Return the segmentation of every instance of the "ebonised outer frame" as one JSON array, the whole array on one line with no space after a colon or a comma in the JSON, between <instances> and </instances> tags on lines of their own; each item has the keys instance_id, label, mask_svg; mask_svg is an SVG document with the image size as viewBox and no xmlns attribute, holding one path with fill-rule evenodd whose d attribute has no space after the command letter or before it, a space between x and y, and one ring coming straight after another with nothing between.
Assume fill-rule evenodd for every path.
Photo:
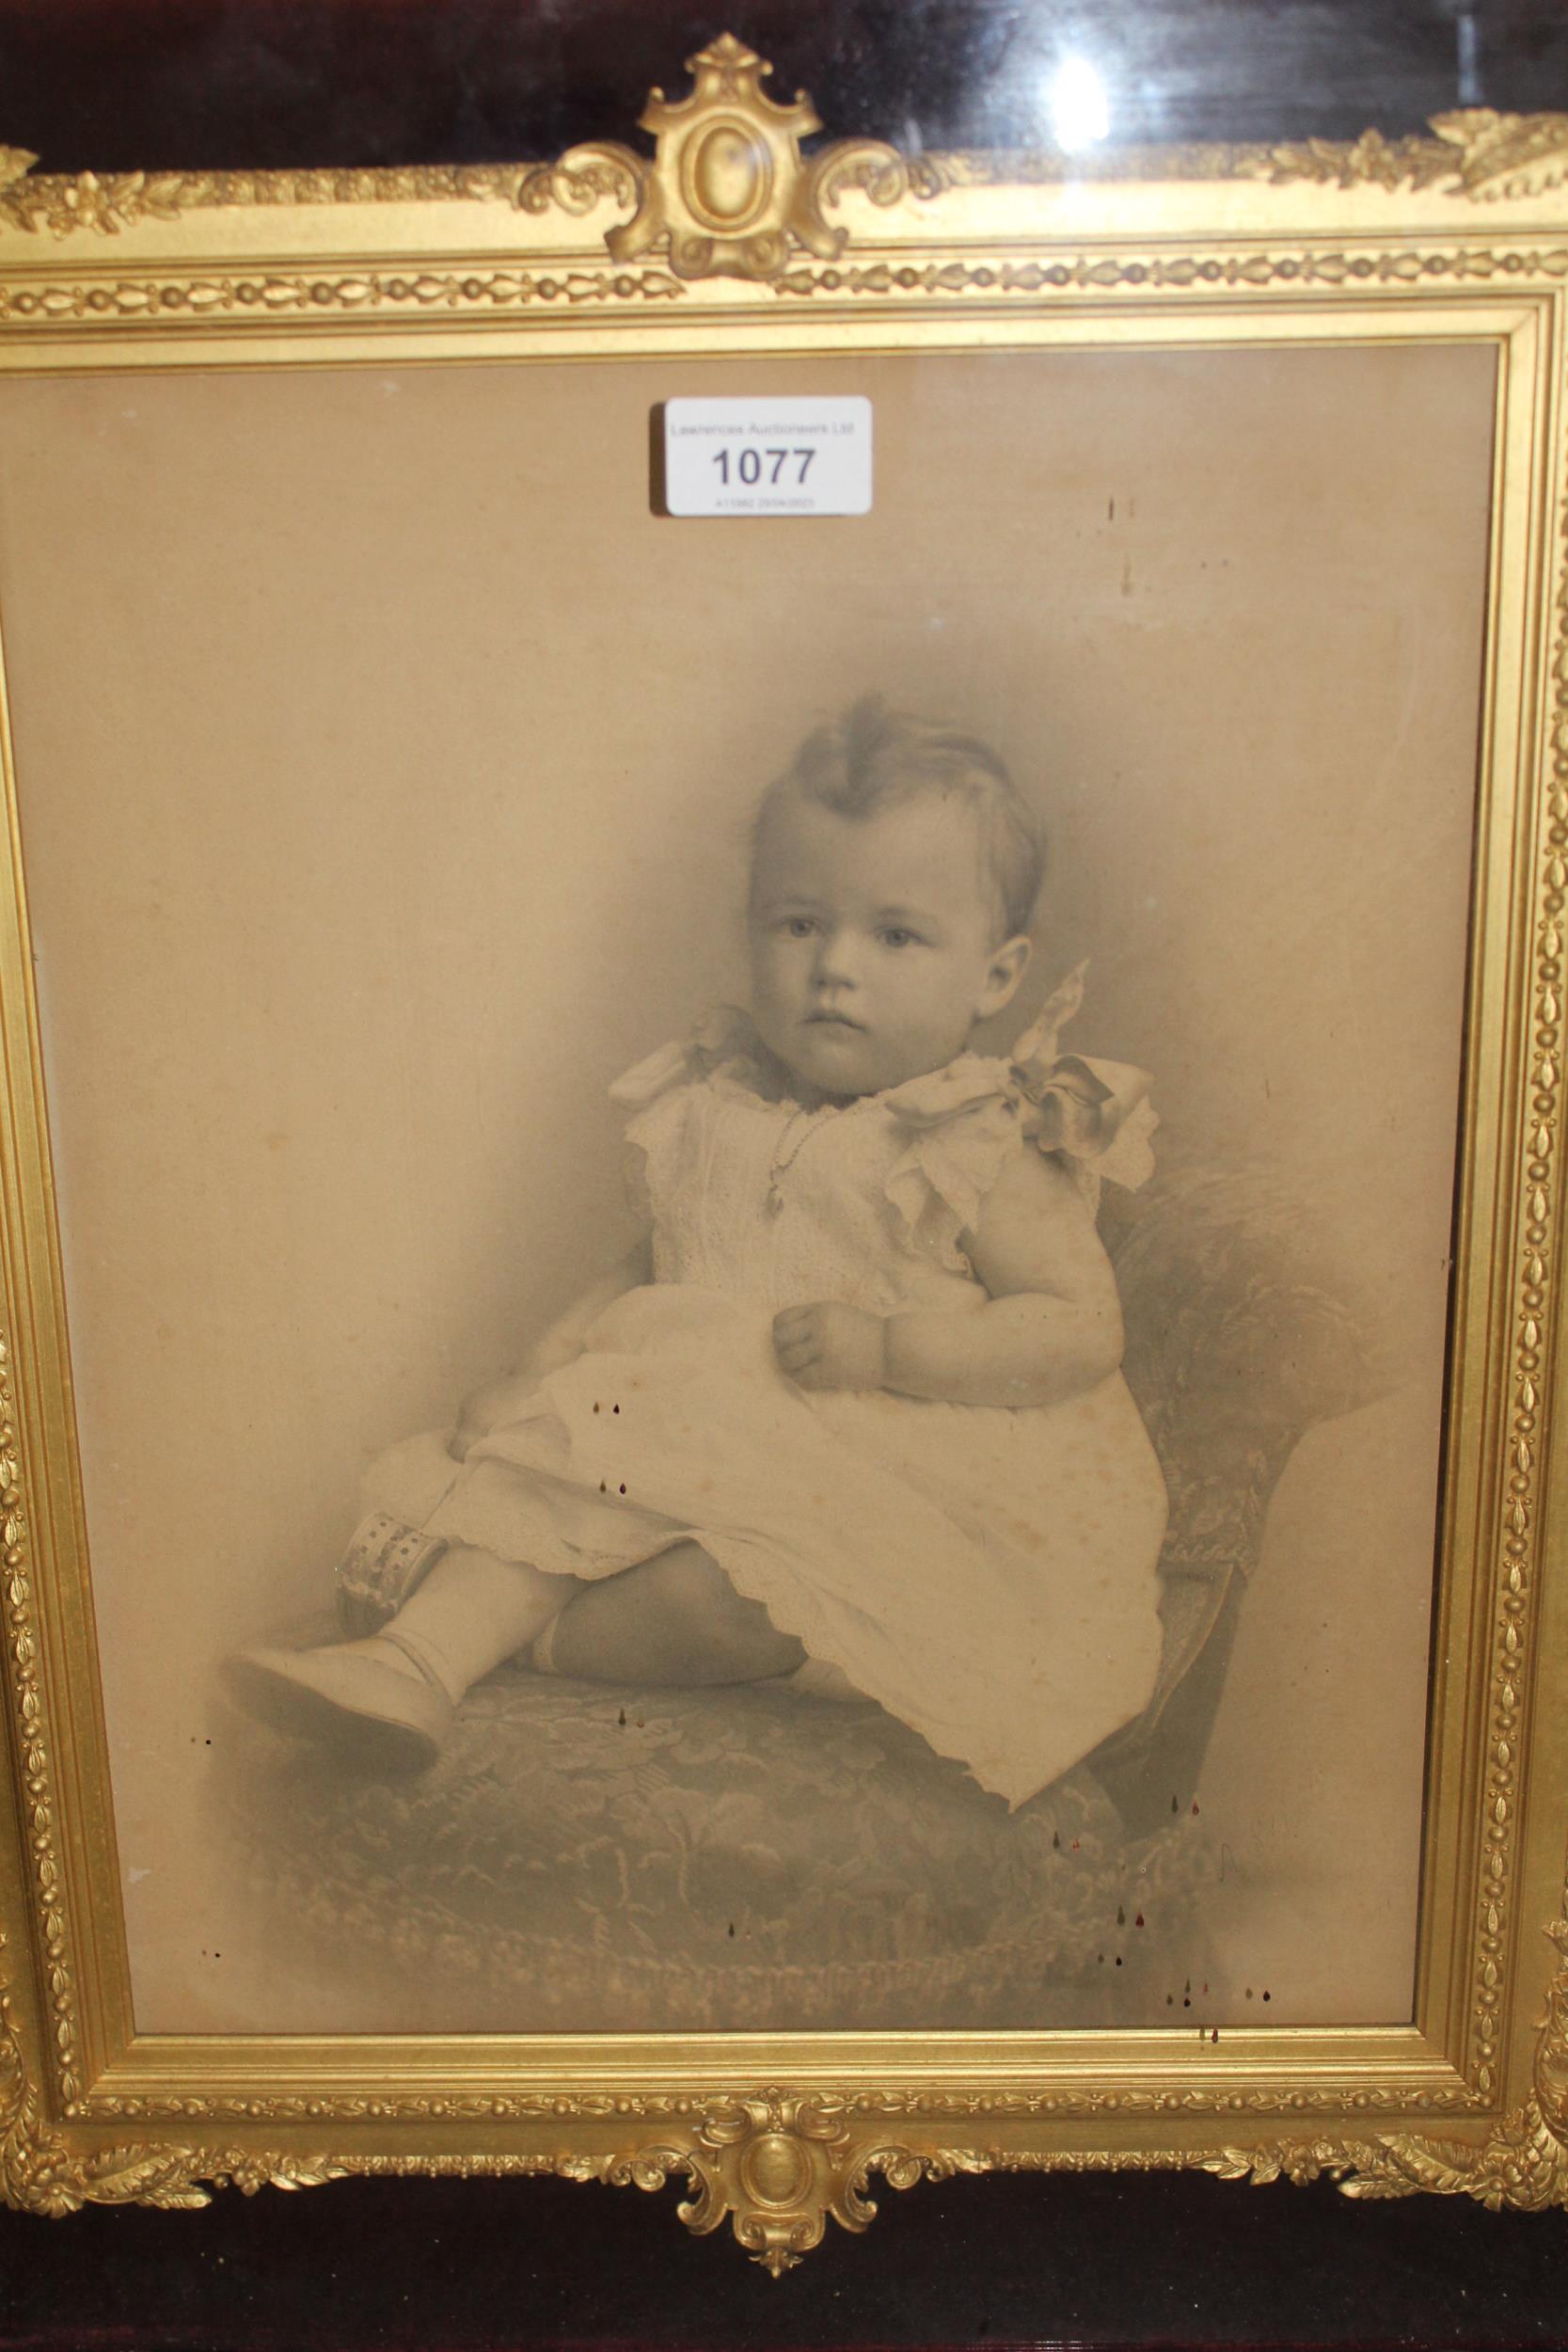
<instances>
[{"instance_id":1,"label":"ebonised outer frame","mask_svg":"<svg viewBox=\"0 0 1568 2352\"><path fill-rule=\"evenodd\" d=\"M510 2184L346 2182L326 2200L226 2200L203 2221L199 2249L177 2217L142 2211L91 2212L59 2233L0 2213L8 2343L127 2341L151 2344L635 2343L1132 2343L1539 2344L1563 2342L1568 2239L1561 2216L1499 2227L1471 2208L1425 2200L1350 2213L1323 2189L1243 2201L1199 2179L960 2182L890 2204L869 2241L824 2249L784 2298L762 2298L740 2265L681 2266L668 2295L649 2289L644 2232L668 2228L641 2201L587 2199L562 2184L532 2184L526 2260L517 2259ZM6 135L40 150L50 167L249 167L548 153L627 113L610 94L637 95L712 24L663 8L590 11L565 35L546 13L451 0L442 8L319 0L316 8L171 0L156 13L109 0L24 6L0 5L0 77ZM1168 6L1100 8L1092 20L1152 66L1148 135L1213 138L1352 135L1370 120L1396 135L1458 98L1449 9L1325 7L1290 24L1231 1L1183 25ZM736 30L787 55L800 81L836 94L835 129L889 136L902 127L858 99L853 69L904 63L932 109L930 143L1014 144L1023 98L997 9L969 5L942 8L732 9ZM1484 97L1515 109L1568 104L1568 33L1556 10L1543 5L1479 8ZM501 91L474 87L486 61L499 58Z\"/></svg>"}]
</instances>

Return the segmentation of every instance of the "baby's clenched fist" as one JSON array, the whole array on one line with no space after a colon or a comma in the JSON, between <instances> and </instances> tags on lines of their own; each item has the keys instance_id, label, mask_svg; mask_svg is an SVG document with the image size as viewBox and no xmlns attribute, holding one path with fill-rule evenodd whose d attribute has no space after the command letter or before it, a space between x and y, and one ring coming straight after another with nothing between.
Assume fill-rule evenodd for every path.
<instances>
[{"instance_id":1,"label":"baby's clenched fist","mask_svg":"<svg viewBox=\"0 0 1568 2352\"><path fill-rule=\"evenodd\" d=\"M841 1302L827 1301L784 1310L773 1319L772 1333L775 1354L782 1371L800 1387L810 1390L869 1390L882 1387L885 1374L884 1318Z\"/></svg>"}]
</instances>

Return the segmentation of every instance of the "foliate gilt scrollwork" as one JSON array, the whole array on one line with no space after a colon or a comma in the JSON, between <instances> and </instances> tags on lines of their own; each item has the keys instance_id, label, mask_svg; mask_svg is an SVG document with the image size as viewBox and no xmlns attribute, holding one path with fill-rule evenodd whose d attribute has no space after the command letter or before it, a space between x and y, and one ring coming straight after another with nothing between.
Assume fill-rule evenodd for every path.
<instances>
[{"instance_id":1,"label":"foliate gilt scrollwork","mask_svg":"<svg viewBox=\"0 0 1568 2352\"><path fill-rule=\"evenodd\" d=\"M1235 2149L1201 2160L1202 2169L1259 2185L1284 2179L1299 2185L1327 2174L1346 2196L1363 2200L1389 2199L1421 2192L1466 2196L1494 2210L1540 2211L1568 2203L1568 1923L1566 1918L1547 1929L1559 1954L1534 2058L1532 2093L1520 2106L1496 2122L1485 2139L1472 2142L1403 2135L1352 2141L1295 2140Z\"/></svg>"},{"instance_id":2,"label":"foliate gilt scrollwork","mask_svg":"<svg viewBox=\"0 0 1568 2352\"><path fill-rule=\"evenodd\" d=\"M609 228L605 238L612 259L624 264L666 248L672 272L688 280L722 275L765 281L778 277L797 247L828 261L842 252L847 231L828 222L823 210L853 185L882 206L895 203L911 189L908 168L894 148L870 140L842 141L808 161L800 145L822 125L804 91L788 103L775 103L760 86L772 68L733 37L726 34L687 61L695 85L687 98L672 102L656 87L639 122L655 136L656 153L650 162L614 144L578 148L523 180L517 201L535 211L553 201L579 213L606 195L635 205L632 218Z\"/></svg>"},{"instance_id":3,"label":"foliate gilt scrollwork","mask_svg":"<svg viewBox=\"0 0 1568 2352\"><path fill-rule=\"evenodd\" d=\"M730 2223L737 2243L776 2279L822 2242L829 2219L859 2234L877 2214L868 2185L878 2174L893 2188L996 2169L1197 2169L1253 2184L1333 2178L1345 2195L1368 2200L1425 2192L1465 2195L1492 2207L1534 2210L1568 2203L1568 1919L1550 1929L1559 1957L1537 2047L1532 2095L1481 2139L1452 2140L1413 2136L1286 2138L1211 2154L1181 2149L1043 2152L912 2144L886 2137L851 2100L776 2087L710 2102L654 2140L617 2149L476 2155L271 2152L196 2145L114 2145L79 2153L46 2117L8 1991L0 1985L0 2198L14 2207L61 2217L91 2202L200 2206L214 2186L297 2188L353 2174L540 2174L655 2190L680 2177L690 2185L678 2216L698 2235ZM258 2099L251 2120L266 2121L267 2101Z\"/></svg>"},{"instance_id":4,"label":"foliate gilt scrollwork","mask_svg":"<svg viewBox=\"0 0 1568 2352\"><path fill-rule=\"evenodd\" d=\"M321 2157L195 2149L166 2145L114 2145L80 2153L45 2117L39 2083L31 2074L8 1988L0 1980L0 2200L9 2206L49 2217L65 2217L91 2203L194 2208L209 2203L212 2186L232 2185L251 2194L267 2185L300 2188L341 2176L346 2168ZM6 1939L0 1933L0 1961Z\"/></svg>"},{"instance_id":5,"label":"foliate gilt scrollwork","mask_svg":"<svg viewBox=\"0 0 1568 2352\"><path fill-rule=\"evenodd\" d=\"M1434 138L1406 137L1391 140L1370 130L1350 144L1315 139L1236 152L1235 169L1240 176L1266 179L1277 184L1307 181L1345 189L1367 184L1391 191L1436 189L1482 200L1538 195L1568 181L1568 116L1558 113L1506 115L1485 107L1455 110L1431 119Z\"/></svg>"},{"instance_id":6,"label":"foliate gilt scrollwork","mask_svg":"<svg viewBox=\"0 0 1568 2352\"><path fill-rule=\"evenodd\" d=\"M555 206L576 215L585 215L606 199L632 207L642 202L649 168L646 159L618 142L583 144L566 151L553 163L529 168L518 179L515 199L518 209L537 215Z\"/></svg>"},{"instance_id":7,"label":"foliate gilt scrollwork","mask_svg":"<svg viewBox=\"0 0 1568 2352\"><path fill-rule=\"evenodd\" d=\"M29 176L37 158L24 151L0 147L0 218L30 231L48 230L59 237L80 230L113 235L148 218L169 220L206 202L199 176L174 172L162 173L132 172L101 175L88 170L71 179L54 175Z\"/></svg>"},{"instance_id":8,"label":"foliate gilt scrollwork","mask_svg":"<svg viewBox=\"0 0 1568 2352\"><path fill-rule=\"evenodd\" d=\"M710 2106L694 2131L639 2152L623 2169L623 2176L649 2188L678 2172L689 2177L693 2194L679 2207L680 2217L696 2234L706 2234L730 2217L735 2237L754 2261L778 2279L821 2242L830 2217L855 2233L864 2231L878 2211L866 2189L874 2172L898 2190L959 2170L985 2171L990 2163L984 2155L868 2143L855 2137L843 2101L775 2089Z\"/></svg>"},{"instance_id":9,"label":"foliate gilt scrollwork","mask_svg":"<svg viewBox=\"0 0 1568 2352\"><path fill-rule=\"evenodd\" d=\"M954 187L1045 185L1078 180L1180 183L1230 180L1457 195L1479 202L1538 195L1568 183L1568 114L1515 115L1471 107L1433 118L1431 135L1388 136L1370 129L1352 142L1314 139L1267 145L1107 146L1100 151L958 151L905 157L879 140L844 140L809 158L799 143L822 126L804 92L786 107L768 99L759 86L771 68L727 34L689 61L697 87L675 103L655 88L641 121L659 141L653 159L612 140L578 145L550 163L266 171L36 174L34 153L0 146L0 221L32 233L113 235L141 224L213 209L421 202L502 203L535 216L555 209L580 218L609 201L633 213L605 233L612 257L626 261L668 245L673 270L687 279L723 275L772 281L797 248L827 261L843 251L847 232L823 215L851 187L879 205L937 199Z\"/></svg>"}]
</instances>

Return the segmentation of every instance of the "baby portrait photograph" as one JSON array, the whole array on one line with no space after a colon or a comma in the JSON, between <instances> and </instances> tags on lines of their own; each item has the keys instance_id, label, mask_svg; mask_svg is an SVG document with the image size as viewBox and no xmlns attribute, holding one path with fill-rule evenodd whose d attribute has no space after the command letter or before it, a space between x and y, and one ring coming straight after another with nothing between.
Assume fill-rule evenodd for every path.
<instances>
[{"instance_id":1,"label":"baby portrait photograph","mask_svg":"<svg viewBox=\"0 0 1568 2352\"><path fill-rule=\"evenodd\" d=\"M121 373L0 388L0 571L91 1573L136 2025L147 2033L689 2034L1398 2024L1413 2015L1496 386L1482 349L1105 349ZM874 489L866 515L671 516L649 458L669 399L794 394L869 401ZM49 690L71 638L95 645L94 692Z\"/></svg>"}]
</instances>

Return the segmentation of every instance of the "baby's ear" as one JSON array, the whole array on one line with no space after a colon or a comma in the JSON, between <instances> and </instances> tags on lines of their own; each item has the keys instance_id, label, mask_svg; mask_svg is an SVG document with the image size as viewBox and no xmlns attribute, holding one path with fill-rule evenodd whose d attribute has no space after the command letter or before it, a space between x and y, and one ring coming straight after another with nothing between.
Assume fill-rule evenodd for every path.
<instances>
[{"instance_id":1,"label":"baby's ear","mask_svg":"<svg viewBox=\"0 0 1568 2352\"><path fill-rule=\"evenodd\" d=\"M1032 941L1022 933L1010 939L995 951L988 966L977 1018L989 1018L1004 1009L1015 995L1028 967L1032 955Z\"/></svg>"}]
</instances>

